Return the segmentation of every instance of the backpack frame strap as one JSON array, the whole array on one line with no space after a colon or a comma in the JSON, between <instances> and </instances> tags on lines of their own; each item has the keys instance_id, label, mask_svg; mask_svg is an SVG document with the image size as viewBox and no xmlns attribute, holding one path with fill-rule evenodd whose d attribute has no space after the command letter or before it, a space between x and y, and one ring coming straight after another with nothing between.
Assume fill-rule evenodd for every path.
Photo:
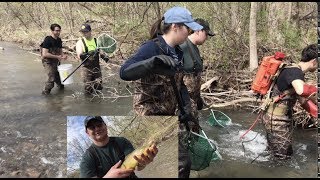
<instances>
[{"instance_id":1,"label":"backpack frame strap","mask_svg":"<svg viewBox=\"0 0 320 180\"><path fill-rule=\"evenodd\" d=\"M290 95L294 93L294 91L292 89L286 90L283 92L277 97L271 98L272 90L275 85L277 79L282 70L290 68L302 68L298 65L293 63L293 64L282 63L279 67L279 68L276 74L272 77L273 79L273 81L268 91L266 98L265 103L263 103L262 109L265 111L270 104L271 103L276 103L284 98L288 95Z\"/></svg>"}]
</instances>

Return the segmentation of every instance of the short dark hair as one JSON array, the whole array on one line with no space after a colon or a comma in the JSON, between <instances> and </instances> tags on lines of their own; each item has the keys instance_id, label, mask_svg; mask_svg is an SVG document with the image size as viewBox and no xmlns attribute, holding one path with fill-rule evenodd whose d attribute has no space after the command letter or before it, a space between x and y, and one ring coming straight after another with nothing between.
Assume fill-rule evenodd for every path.
<instances>
[{"instance_id":1,"label":"short dark hair","mask_svg":"<svg viewBox=\"0 0 320 180\"><path fill-rule=\"evenodd\" d=\"M303 62L307 62L318 57L318 51L317 44L312 44L307 46L302 50L301 57L301 61Z\"/></svg>"},{"instance_id":2,"label":"short dark hair","mask_svg":"<svg viewBox=\"0 0 320 180\"><path fill-rule=\"evenodd\" d=\"M53 25L52 23L50 27L51 31L54 31L56 26L57 27L60 29L61 29L61 26L59 24L55 23Z\"/></svg>"}]
</instances>

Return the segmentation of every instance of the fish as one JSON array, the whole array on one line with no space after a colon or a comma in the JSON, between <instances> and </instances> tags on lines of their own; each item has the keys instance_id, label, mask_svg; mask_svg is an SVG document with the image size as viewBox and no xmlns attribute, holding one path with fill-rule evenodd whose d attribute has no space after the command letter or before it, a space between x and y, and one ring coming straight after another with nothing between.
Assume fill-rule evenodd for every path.
<instances>
[{"instance_id":1,"label":"fish","mask_svg":"<svg viewBox=\"0 0 320 180\"><path fill-rule=\"evenodd\" d=\"M133 157L136 156L139 158L143 153L146 157L147 155L147 150L153 146L154 144L155 146L166 140L166 135L170 134L172 132L176 129L178 128L178 121L176 120L175 119L173 123L172 123L164 129L158 132L153 134L143 145L136 149L125 157L125 159L120 167L122 169L130 169L135 170L135 169L138 165L138 161Z\"/></svg>"}]
</instances>

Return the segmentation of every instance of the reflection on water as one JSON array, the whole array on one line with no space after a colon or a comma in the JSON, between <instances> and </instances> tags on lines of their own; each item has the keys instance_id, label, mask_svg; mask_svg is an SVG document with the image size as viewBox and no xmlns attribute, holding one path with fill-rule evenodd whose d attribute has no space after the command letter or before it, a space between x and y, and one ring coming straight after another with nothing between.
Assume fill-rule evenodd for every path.
<instances>
[{"instance_id":1,"label":"reflection on water","mask_svg":"<svg viewBox=\"0 0 320 180\"><path fill-rule=\"evenodd\" d=\"M272 161L272 157L267 149L267 142L262 123L257 123L255 127L245 135L242 142L239 138L244 134L254 121L257 115L246 112L225 111L221 110L225 113L232 119L232 123L225 128L215 126L211 127L205 120L209 116L209 112L203 111L200 123L208 137L216 141L218 146L218 149L224 160L212 162L209 167L201 171L191 171L191 177L273 177L316 177L317 169L316 159L317 157L317 136L316 129L308 130L295 129L294 134L293 146L294 152L292 159L280 162Z\"/></svg>"},{"instance_id":2,"label":"reflection on water","mask_svg":"<svg viewBox=\"0 0 320 180\"><path fill-rule=\"evenodd\" d=\"M43 96L41 92L47 77L42 66L39 56L34 55L18 48L18 46L12 43L0 42L0 46L5 48L0 53L0 102L1 106L0 111L0 125L3 131L0 131L0 177L65 177L66 173L66 115L94 115L99 114L118 115L120 114L125 115L129 114L132 106L132 98L128 98L106 99L102 100L97 98L93 99L88 99L82 96L74 99L74 94L81 94L83 90L83 85L79 70L73 75L74 83L66 86L64 91L58 91L55 86L50 96ZM108 92L125 85L118 77L117 69L103 71L103 76L108 77L105 83L103 92L111 96ZM62 63L72 63L76 67L76 63L67 61Z\"/></svg>"}]
</instances>

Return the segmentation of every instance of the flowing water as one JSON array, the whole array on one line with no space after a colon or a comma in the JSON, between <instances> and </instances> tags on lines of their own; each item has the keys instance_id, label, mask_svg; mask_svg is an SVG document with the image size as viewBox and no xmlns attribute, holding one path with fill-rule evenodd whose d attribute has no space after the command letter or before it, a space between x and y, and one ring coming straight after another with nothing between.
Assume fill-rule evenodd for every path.
<instances>
[{"instance_id":1,"label":"flowing water","mask_svg":"<svg viewBox=\"0 0 320 180\"><path fill-rule=\"evenodd\" d=\"M103 92L106 98L85 98L83 95L83 86L82 79L80 75L80 69L73 75L74 83L66 86L64 92L58 91L55 87L49 96L45 96L41 94L44 83L47 78L39 56L29 53L21 49L15 44L4 42L0 42L0 47L5 47L0 52L0 102L1 106L0 111L0 125L2 129L0 132L0 177L66 177L66 120L68 115L125 115L129 114L132 106L132 97L126 97L110 98L115 96L115 87L118 91L119 95L130 95L124 86L127 84L119 80L118 73L118 69L104 69L102 72L105 79ZM78 64L75 62L65 61L69 64L72 63L74 69Z\"/></svg>"},{"instance_id":2,"label":"flowing water","mask_svg":"<svg viewBox=\"0 0 320 180\"><path fill-rule=\"evenodd\" d=\"M55 87L50 96L43 96L41 92L47 77L42 66L39 56L34 55L20 49L17 45L0 41L0 47L5 47L0 52L0 125L2 129L0 133L0 177L66 177L67 136L66 129L66 117L78 115L119 115L124 116L132 114L132 98L126 88L127 83L118 78L118 68L105 68L102 72L104 78L104 99L100 98L91 99L83 97L83 84L80 75L80 69L73 75L74 83L66 86L64 92L59 92ZM292 159L281 164L273 163L265 152L266 140L262 126L258 124L253 130L245 136L245 140L253 140L242 144L239 138L251 125L256 116L249 112L223 111L232 118L232 124L225 128L211 127L204 119L210 114L203 110L201 124L208 137L216 141L223 160L211 163L209 167L201 171L191 173L191 177L316 177L317 171L317 135L316 130L296 130L294 134L294 155ZM62 63L73 64L74 69L78 64L74 62L67 61Z\"/></svg>"},{"instance_id":3,"label":"flowing water","mask_svg":"<svg viewBox=\"0 0 320 180\"><path fill-rule=\"evenodd\" d=\"M282 162L276 162L271 160L271 156L266 149L267 145L266 137L263 126L259 121L250 132L245 135L243 141L240 140L240 136L244 134L254 121L258 115L252 114L248 111L234 111L220 110L232 118L232 123L224 127L210 126L206 120L209 115L209 111L203 111L200 123L208 137L217 143L219 153L220 153L223 159L217 161L211 162L210 166L203 170L199 171L192 171L191 177L221 177L225 178L230 177L251 177L271 178L278 177L308 177L313 178L317 177L317 130L315 129L304 130L295 128L293 138L293 146L294 154L291 160L287 160Z\"/></svg>"}]
</instances>

